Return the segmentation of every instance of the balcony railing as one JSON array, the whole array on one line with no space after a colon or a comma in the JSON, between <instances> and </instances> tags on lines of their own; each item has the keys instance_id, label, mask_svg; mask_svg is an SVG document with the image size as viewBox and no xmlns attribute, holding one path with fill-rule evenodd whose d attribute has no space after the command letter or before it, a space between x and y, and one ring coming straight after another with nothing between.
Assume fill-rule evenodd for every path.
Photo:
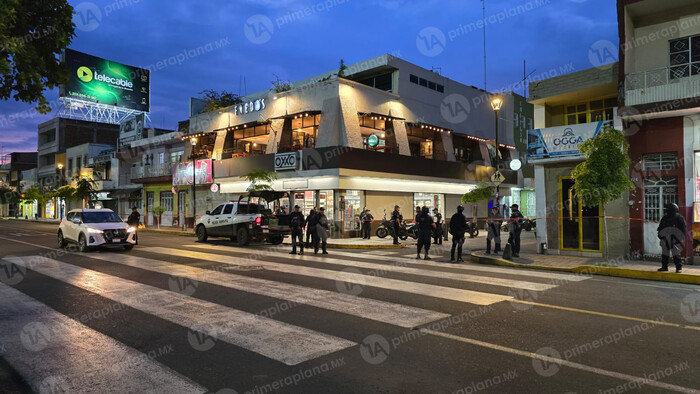
<instances>
[{"instance_id":1,"label":"balcony railing","mask_svg":"<svg viewBox=\"0 0 700 394\"><path fill-rule=\"evenodd\" d=\"M114 184L112 180L95 180L95 190L110 190L114 188Z\"/></svg>"},{"instance_id":2,"label":"balcony railing","mask_svg":"<svg viewBox=\"0 0 700 394\"><path fill-rule=\"evenodd\" d=\"M690 98L700 95L700 74L696 75L688 75L690 70L686 67L680 66L674 66L627 74L625 78L625 104L629 106Z\"/></svg>"},{"instance_id":3,"label":"balcony railing","mask_svg":"<svg viewBox=\"0 0 700 394\"><path fill-rule=\"evenodd\" d=\"M135 167L131 169L131 178L136 179L156 177L167 176L172 176L173 163L164 163L162 164L148 165L139 167Z\"/></svg>"}]
</instances>

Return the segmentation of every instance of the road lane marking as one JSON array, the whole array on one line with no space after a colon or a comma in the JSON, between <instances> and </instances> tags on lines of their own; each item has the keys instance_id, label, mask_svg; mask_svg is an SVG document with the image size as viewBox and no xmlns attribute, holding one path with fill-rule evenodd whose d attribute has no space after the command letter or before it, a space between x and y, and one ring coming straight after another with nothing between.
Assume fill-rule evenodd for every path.
<instances>
[{"instance_id":1,"label":"road lane marking","mask_svg":"<svg viewBox=\"0 0 700 394\"><path fill-rule=\"evenodd\" d=\"M289 365L295 365L331 353L354 346L355 342L296 326L166 290L39 256L9 257L2 260L24 265L27 268L160 318L188 328L201 327L205 334Z\"/></svg>"},{"instance_id":2,"label":"road lane marking","mask_svg":"<svg viewBox=\"0 0 700 394\"><path fill-rule=\"evenodd\" d=\"M558 358L530 352L469 338L459 336L447 333L428 329L423 329L426 333L481 347L526 357L564 366L595 374L614 378L631 382L642 382L646 386L650 386L672 391L684 393L698 393L698 389L693 389L635 376L590 366Z\"/></svg>"},{"instance_id":3,"label":"road lane marking","mask_svg":"<svg viewBox=\"0 0 700 394\"><path fill-rule=\"evenodd\" d=\"M379 277L344 271L335 271L317 268L313 268L291 264L283 264L264 261L262 263L265 269L297 275L331 280L403 292L481 305L489 305L503 301L511 300L513 297L501 295L419 283ZM151 247L142 250L148 252L213 261L226 264L240 264L242 259L239 257L178 249L158 247Z\"/></svg>"},{"instance_id":4,"label":"road lane marking","mask_svg":"<svg viewBox=\"0 0 700 394\"><path fill-rule=\"evenodd\" d=\"M555 279L564 282L568 281L575 282L591 279L589 276L540 271L525 271L509 268L492 267L480 265L464 265L456 264L454 265L440 265L438 267L442 267L466 271L475 271L495 273L501 273L520 276L528 276L549 279ZM192 248L198 248L232 252L239 251L247 253L251 253L250 249L241 248L232 246L194 244L182 245L182 246ZM438 266L434 262L430 263L419 260L406 257L385 256L382 260L395 263L423 265L427 267L433 267ZM333 250L331 256L340 256L351 257L366 260L377 260L378 256L368 256L363 253L356 253ZM277 252L270 250L263 250L263 253L286 255L282 252ZM303 260L310 257L318 257L308 254L299 259ZM334 258L333 257L319 257L327 260ZM443 273L444 271L432 271Z\"/></svg>"},{"instance_id":5,"label":"road lane marking","mask_svg":"<svg viewBox=\"0 0 700 394\"><path fill-rule=\"evenodd\" d=\"M393 272L425 277L454 280L464 282L474 283L536 291L544 291L557 287L557 285L516 280L493 277L488 277L459 273L439 271L435 271L418 268L407 267L402 265L390 265L349 260L332 257L321 257L313 255L289 255L285 253L275 252L270 253L278 258L302 261L312 261L322 263L369 269L375 272ZM211 248L200 245L192 245L192 247L201 248L211 250ZM240 252L237 250L232 252Z\"/></svg>"},{"instance_id":6,"label":"road lane marking","mask_svg":"<svg viewBox=\"0 0 700 394\"><path fill-rule=\"evenodd\" d=\"M17 370L36 392L81 392L89 388L102 387L114 387L123 392L154 392L158 391L196 393L205 393L206 389L133 348L88 327L52 309L44 304L7 285L0 283L0 341L6 350L1 354ZM75 340L80 340L82 344L77 344Z\"/></svg>"},{"instance_id":7,"label":"road lane marking","mask_svg":"<svg viewBox=\"0 0 700 394\"><path fill-rule=\"evenodd\" d=\"M346 294L268 280L255 278L185 265L172 263L160 260L122 254L94 254L89 256L91 258L174 276L192 279L202 282L221 286L255 294L267 296L359 317L407 328L414 328L434 321L444 319L452 315L368 298L362 298Z\"/></svg>"}]
</instances>

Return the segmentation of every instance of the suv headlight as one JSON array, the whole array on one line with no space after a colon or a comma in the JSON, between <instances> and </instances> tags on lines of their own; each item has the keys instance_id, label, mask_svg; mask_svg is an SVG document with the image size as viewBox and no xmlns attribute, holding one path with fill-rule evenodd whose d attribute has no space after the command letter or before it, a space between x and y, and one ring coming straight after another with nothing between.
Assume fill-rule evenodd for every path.
<instances>
[{"instance_id":1,"label":"suv headlight","mask_svg":"<svg viewBox=\"0 0 700 394\"><path fill-rule=\"evenodd\" d=\"M88 233L97 234L101 234L105 232L102 230L97 229L93 228L88 228Z\"/></svg>"},{"instance_id":2,"label":"suv headlight","mask_svg":"<svg viewBox=\"0 0 700 394\"><path fill-rule=\"evenodd\" d=\"M126 231L128 232L126 233L134 233L136 230L136 228L132 226L133 227L128 227Z\"/></svg>"}]
</instances>

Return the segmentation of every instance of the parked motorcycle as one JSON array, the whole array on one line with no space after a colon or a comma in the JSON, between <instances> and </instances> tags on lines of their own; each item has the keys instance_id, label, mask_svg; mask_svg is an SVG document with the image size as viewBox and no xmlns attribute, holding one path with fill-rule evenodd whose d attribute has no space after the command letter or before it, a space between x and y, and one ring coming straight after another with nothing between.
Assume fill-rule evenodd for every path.
<instances>
[{"instance_id":1,"label":"parked motorcycle","mask_svg":"<svg viewBox=\"0 0 700 394\"><path fill-rule=\"evenodd\" d=\"M386 214L386 210L384 210L384 216L381 223L376 230L375 233L379 238L384 238L391 234L393 226L393 222L387 219ZM399 239L404 240L408 239L408 231L405 223L399 228L398 235L397 233Z\"/></svg>"},{"instance_id":2,"label":"parked motorcycle","mask_svg":"<svg viewBox=\"0 0 700 394\"><path fill-rule=\"evenodd\" d=\"M530 231L535 230L536 232L536 220L534 219L526 219L524 220L523 229L526 231Z\"/></svg>"},{"instance_id":3,"label":"parked motorcycle","mask_svg":"<svg viewBox=\"0 0 700 394\"><path fill-rule=\"evenodd\" d=\"M405 224L404 222L403 230L405 230L407 236L409 236L413 239L417 239L418 235L416 223ZM399 237L401 237L401 230L399 233ZM403 240L407 238L401 238Z\"/></svg>"},{"instance_id":4,"label":"parked motorcycle","mask_svg":"<svg viewBox=\"0 0 700 394\"><path fill-rule=\"evenodd\" d=\"M467 234L469 234L470 238L474 238L478 236L479 232L476 221L467 221Z\"/></svg>"}]
</instances>

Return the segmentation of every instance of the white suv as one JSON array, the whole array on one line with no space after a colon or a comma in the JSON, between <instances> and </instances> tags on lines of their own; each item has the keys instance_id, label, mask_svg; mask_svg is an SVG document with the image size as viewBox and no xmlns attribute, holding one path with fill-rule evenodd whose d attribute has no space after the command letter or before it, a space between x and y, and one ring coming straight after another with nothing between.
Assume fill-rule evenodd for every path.
<instances>
[{"instance_id":1,"label":"white suv","mask_svg":"<svg viewBox=\"0 0 700 394\"><path fill-rule=\"evenodd\" d=\"M130 250L136 242L135 239L136 229L127 224L115 213L109 209L79 209L72 210L61 220L58 231L58 248L64 248L68 242L77 243L78 247L81 252L85 252L91 247L114 246L123 246L125 250Z\"/></svg>"}]
</instances>

